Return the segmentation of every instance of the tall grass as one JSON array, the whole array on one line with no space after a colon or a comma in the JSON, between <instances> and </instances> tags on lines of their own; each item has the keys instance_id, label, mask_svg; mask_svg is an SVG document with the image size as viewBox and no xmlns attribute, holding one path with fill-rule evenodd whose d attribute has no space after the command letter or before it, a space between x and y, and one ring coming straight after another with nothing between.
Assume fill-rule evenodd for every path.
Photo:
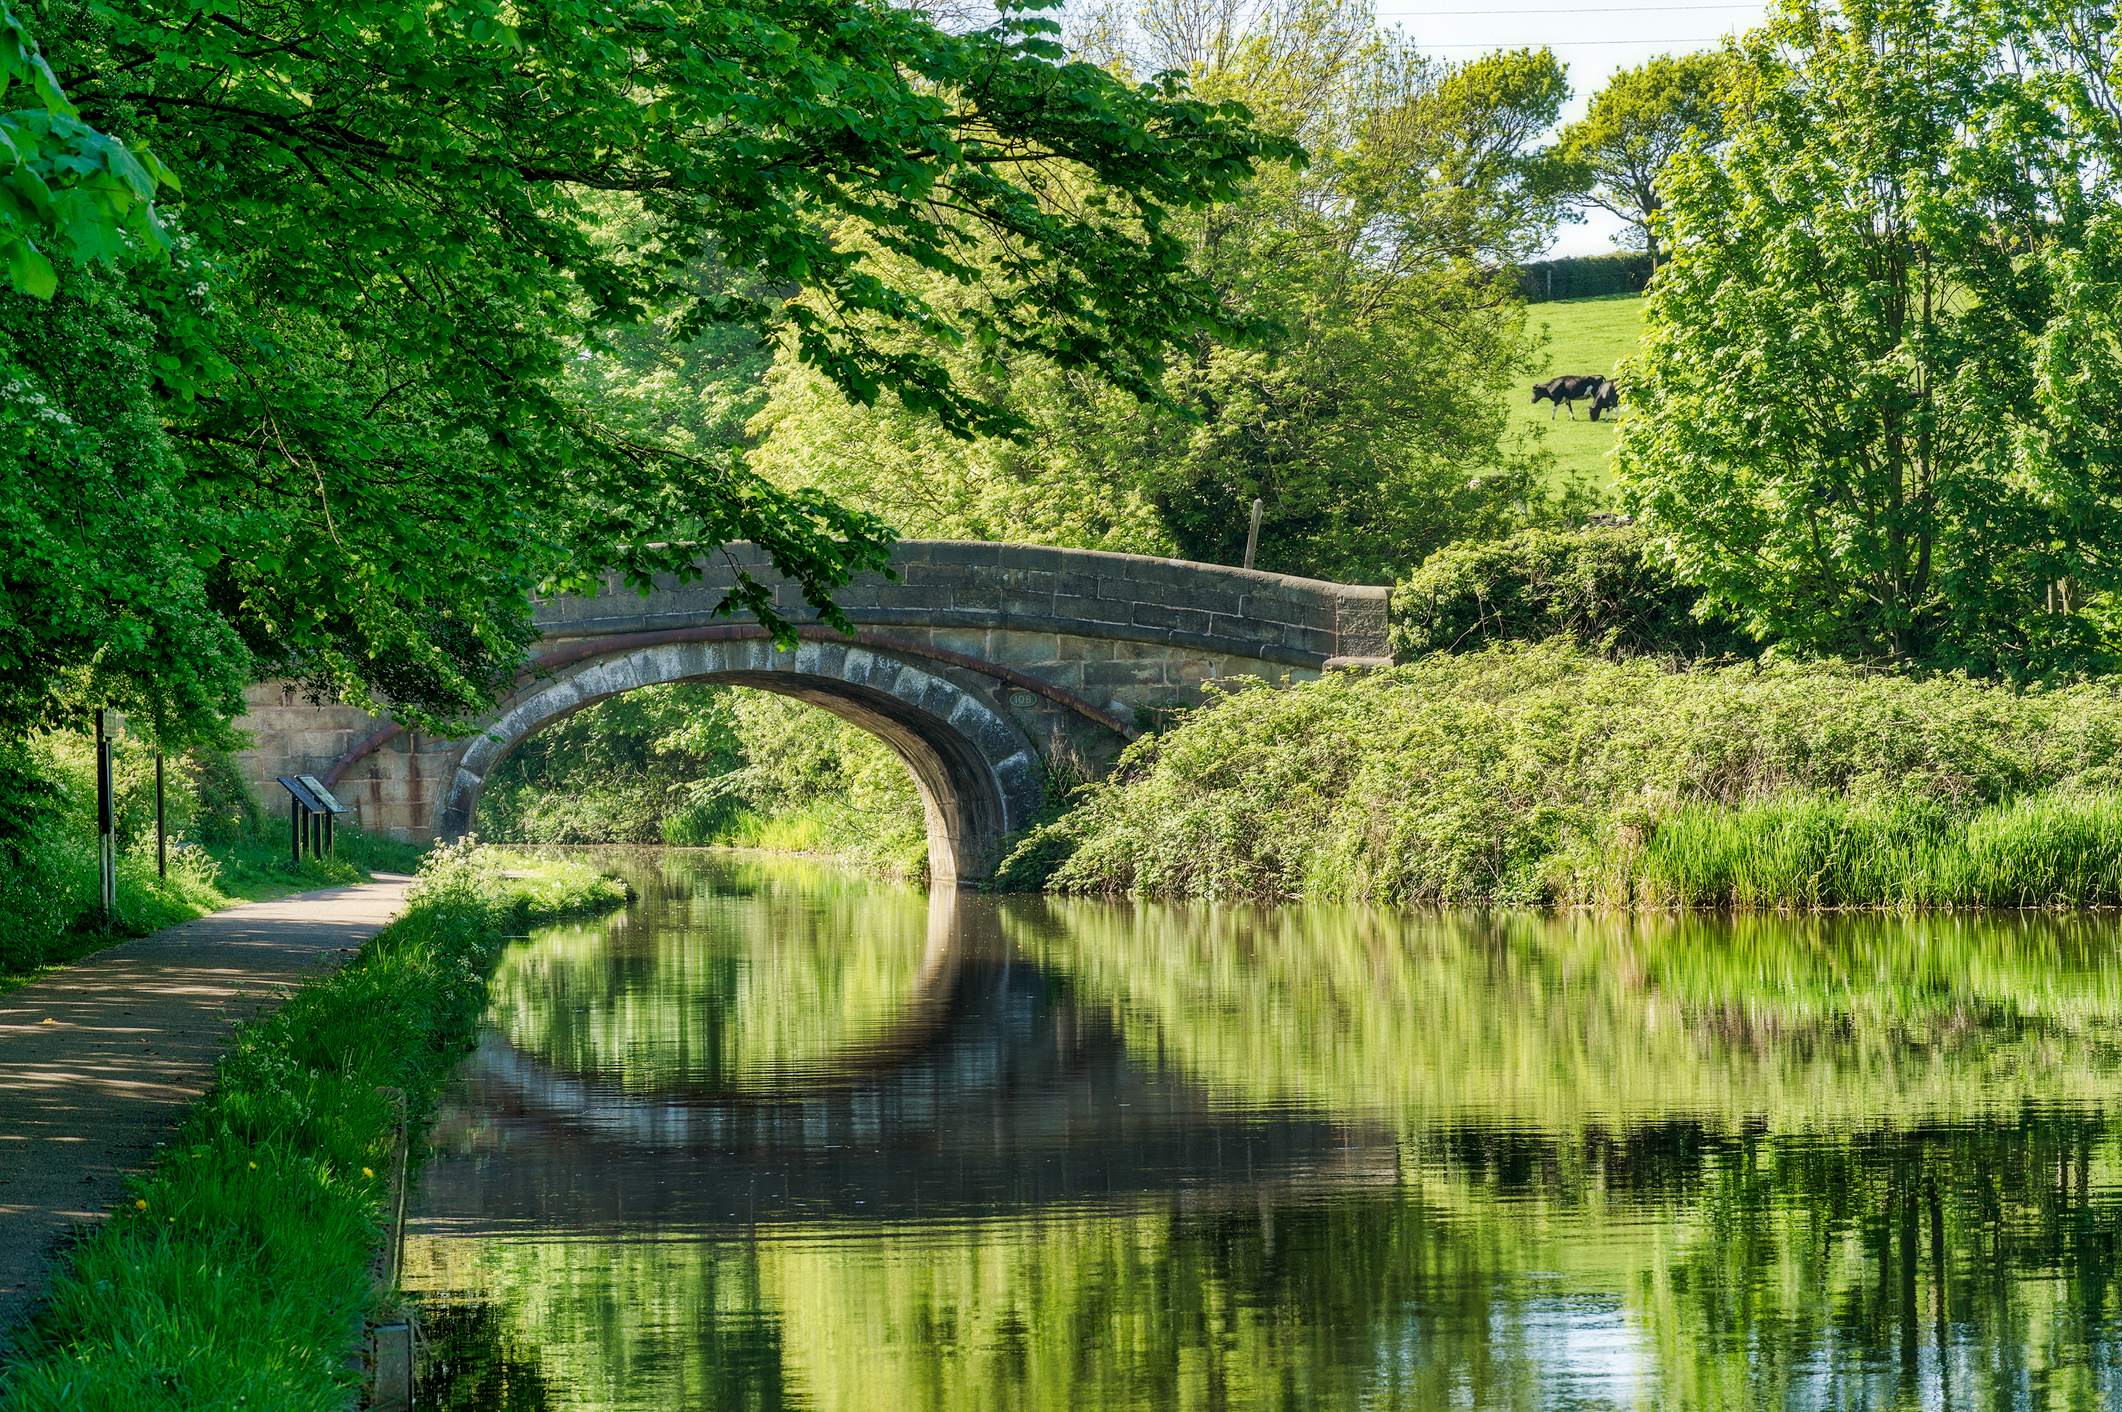
<instances>
[{"instance_id":1,"label":"tall grass","mask_svg":"<svg viewBox=\"0 0 2122 1412\"><path fill-rule=\"evenodd\" d=\"M368 1275L379 1233L391 1120L378 1086L405 1088L415 1115L429 1112L435 1091L473 1037L491 967L506 936L533 919L531 886L505 879L476 849L440 848L427 862L404 914L339 971L305 985L269 1019L242 1030L219 1066L214 1087L106 1225L75 1251L0 1377L0 1412L141 1412L145 1409L343 1409L354 1391L344 1365L377 1298ZM625 890L579 864L561 864L536 879L540 907L561 912L614 905Z\"/></svg>"},{"instance_id":2,"label":"tall grass","mask_svg":"<svg viewBox=\"0 0 2122 1412\"><path fill-rule=\"evenodd\" d=\"M1673 812L1646 841L1625 828L1605 847L1561 861L1555 872L1555 892L1564 900L1609 904L1733 908L1932 907L2069 907L2122 905L2122 799L2115 795L2062 793L2021 798L1958 818L1944 809L1906 801L1871 802L1821 796L1790 796L1737 807L1691 805Z\"/></svg>"},{"instance_id":3,"label":"tall grass","mask_svg":"<svg viewBox=\"0 0 2122 1412\"><path fill-rule=\"evenodd\" d=\"M1608 662L1554 642L1442 657L1364 676L1342 674L1280 690L1238 690L1133 747L1075 811L1034 843L1071 853L1053 877L1061 890L1189 896L1405 902L1759 907L2092 905L2118 902L2116 862L2122 847L2122 688L2109 682L2025 695L1957 677L1917 680L1829 665L1750 665L1676 673L1646 660Z\"/></svg>"}]
</instances>

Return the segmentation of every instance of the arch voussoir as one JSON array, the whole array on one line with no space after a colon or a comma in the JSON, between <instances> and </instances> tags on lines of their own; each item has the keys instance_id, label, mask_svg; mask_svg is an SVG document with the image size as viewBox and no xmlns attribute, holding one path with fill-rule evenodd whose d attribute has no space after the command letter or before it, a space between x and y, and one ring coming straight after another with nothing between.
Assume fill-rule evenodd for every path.
<instances>
[{"instance_id":1,"label":"arch voussoir","mask_svg":"<svg viewBox=\"0 0 2122 1412\"><path fill-rule=\"evenodd\" d=\"M669 643L620 649L608 657L590 658L519 690L463 743L437 822L445 838L469 832L486 781L512 748L536 732L598 701L651 685L682 681L727 682L800 696L878 735L906 762L921 792L929 825L931 879L942 886L974 877L990 863L1003 836L1026 825L1041 803L1032 741L970 689L914 664L850 644L806 642L787 652L763 641Z\"/></svg>"}]
</instances>

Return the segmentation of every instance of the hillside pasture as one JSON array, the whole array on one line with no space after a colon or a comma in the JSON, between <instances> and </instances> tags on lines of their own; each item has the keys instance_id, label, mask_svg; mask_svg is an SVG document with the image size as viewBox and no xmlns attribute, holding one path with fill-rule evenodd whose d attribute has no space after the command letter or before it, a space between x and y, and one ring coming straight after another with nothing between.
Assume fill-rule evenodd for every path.
<instances>
[{"instance_id":1,"label":"hillside pasture","mask_svg":"<svg viewBox=\"0 0 2122 1412\"><path fill-rule=\"evenodd\" d=\"M1639 347L1643 299L1629 295L1535 304L1528 311L1531 326L1547 334L1543 369L1511 393L1515 415L1555 453L1558 476L1575 470L1603 489L1611 480L1606 457L1615 440L1611 416L1592 424L1587 403L1577 403L1573 422L1567 409L1551 419L1552 407L1545 402L1530 404L1530 385L1560 375L1588 373L1611 375L1620 360Z\"/></svg>"}]
</instances>

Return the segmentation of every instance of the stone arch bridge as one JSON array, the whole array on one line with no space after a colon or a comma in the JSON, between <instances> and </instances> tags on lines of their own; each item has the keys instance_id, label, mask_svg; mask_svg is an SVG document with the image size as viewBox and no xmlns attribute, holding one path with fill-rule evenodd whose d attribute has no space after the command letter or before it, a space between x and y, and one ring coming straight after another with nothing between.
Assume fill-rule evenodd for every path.
<instances>
[{"instance_id":1,"label":"stone arch bridge","mask_svg":"<svg viewBox=\"0 0 2122 1412\"><path fill-rule=\"evenodd\" d=\"M312 704L283 682L253 687L244 726L257 743L243 758L247 773L271 801L274 776L310 772L330 782L368 830L420 841L470 830L484 783L508 752L529 735L596 701L643 686L676 681L732 683L798 697L878 735L907 763L927 807L932 882L944 886L983 875L1005 835L1023 826L1043 802L1042 759L1066 759L1095 775L1138 730L1140 713L1198 700L1204 682L1232 676L1306 680L1334 667L1387 661L1387 588L1342 585L1227 567L1082 550L950 541L906 541L893 551L897 581L866 574L834 595L857 629L854 639L818 624L796 585L777 576L762 551L736 544L702 561L705 577L683 586L664 579L645 597L614 580L594 597L551 598L535 610L542 637L531 669L471 734L454 740L424 735L341 704ZM713 615L739 568L773 588L779 612L801 627L797 647L778 650L757 622Z\"/></svg>"}]
</instances>

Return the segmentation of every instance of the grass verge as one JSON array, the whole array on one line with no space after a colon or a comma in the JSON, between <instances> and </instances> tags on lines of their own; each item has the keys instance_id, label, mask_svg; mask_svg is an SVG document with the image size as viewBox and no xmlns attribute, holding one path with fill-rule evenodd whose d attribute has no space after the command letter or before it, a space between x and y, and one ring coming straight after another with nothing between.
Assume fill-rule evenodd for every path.
<instances>
[{"instance_id":1,"label":"grass verge","mask_svg":"<svg viewBox=\"0 0 2122 1412\"><path fill-rule=\"evenodd\" d=\"M290 863L286 842L250 840L209 845L185 844L169 853L167 877L158 875L152 838L121 849L117 869L118 923L105 926L97 907L98 887L92 836L82 831L45 840L9 878L0 881L0 995L104 947L235 905L365 880L374 871L415 872L424 854L423 847L342 828L337 833L332 858L305 857L299 868Z\"/></svg>"},{"instance_id":2,"label":"grass verge","mask_svg":"<svg viewBox=\"0 0 2122 1412\"><path fill-rule=\"evenodd\" d=\"M577 862L540 863L533 878L504 879L492 857L470 847L444 847L427 856L405 912L338 971L306 984L270 1018L242 1029L219 1066L215 1085L110 1221L75 1249L0 1379L0 1412L136 1412L140 1409L342 1409L353 1389L344 1365L376 1300L368 1272L379 1234L391 1119L378 1087L403 1087L415 1117L426 1117L439 1084L472 1041L490 969L508 935L543 917L607 909L624 900L624 886Z\"/></svg>"}]
</instances>

